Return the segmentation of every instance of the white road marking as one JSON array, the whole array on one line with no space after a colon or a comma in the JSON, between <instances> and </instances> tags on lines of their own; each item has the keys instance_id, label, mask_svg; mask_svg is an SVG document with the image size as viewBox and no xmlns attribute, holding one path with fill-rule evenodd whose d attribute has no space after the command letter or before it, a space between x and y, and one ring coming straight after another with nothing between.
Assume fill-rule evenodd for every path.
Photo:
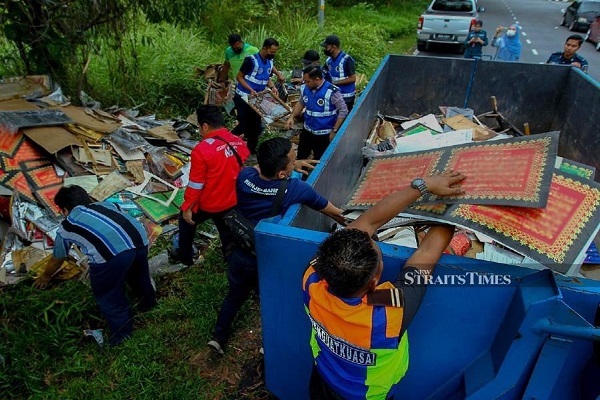
<instances>
[{"instance_id":1,"label":"white road marking","mask_svg":"<svg viewBox=\"0 0 600 400\"><path fill-rule=\"evenodd\" d=\"M537 50L533 49L532 48L532 53L537 56L538 54Z\"/></svg>"},{"instance_id":2,"label":"white road marking","mask_svg":"<svg viewBox=\"0 0 600 400\"><path fill-rule=\"evenodd\" d=\"M527 44L531 44L531 41L528 39L526 40Z\"/></svg>"},{"instance_id":3,"label":"white road marking","mask_svg":"<svg viewBox=\"0 0 600 400\"><path fill-rule=\"evenodd\" d=\"M524 36L527 36L526 32L522 32L523 37Z\"/></svg>"}]
</instances>

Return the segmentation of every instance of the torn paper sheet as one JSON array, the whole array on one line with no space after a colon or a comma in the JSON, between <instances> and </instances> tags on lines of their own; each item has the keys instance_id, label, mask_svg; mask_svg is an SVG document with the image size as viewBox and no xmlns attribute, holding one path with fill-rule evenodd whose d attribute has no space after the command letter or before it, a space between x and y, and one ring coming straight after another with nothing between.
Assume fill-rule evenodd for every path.
<instances>
[{"instance_id":1,"label":"torn paper sheet","mask_svg":"<svg viewBox=\"0 0 600 400\"><path fill-rule=\"evenodd\" d=\"M65 178L64 182L64 186L71 186L76 185L81 187L86 190L88 194L92 192L95 187L98 186L98 177L95 175L82 175L84 176L69 177Z\"/></svg>"},{"instance_id":2,"label":"torn paper sheet","mask_svg":"<svg viewBox=\"0 0 600 400\"><path fill-rule=\"evenodd\" d=\"M175 131L172 126L168 125L163 125L148 130L149 134L154 137L166 140L169 144L177 141L180 139Z\"/></svg>"},{"instance_id":3,"label":"torn paper sheet","mask_svg":"<svg viewBox=\"0 0 600 400\"><path fill-rule=\"evenodd\" d=\"M468 143L472 142L473 129L465 129L463 130L452 131L434 135L430 130L427 130L404 137L400 137L396 139L396 146L395 153L397 154L441 148Z\"/></svg>"},{"instance_id":4,"label":"torn paper sheet","mask_svg":"<svg viewBox=\"0 0 600 400\"><path fill-rule=\"evenodd\" d=\"M103 201L114 194L123 190L127 188L133 184L117 171L113 171L108 175L93 190L90 194L90 196L99 201Z\"/></svg>"},{"instance_id":5,"label":"torn paper sheet","mask_svg":"<svg viewBox=\"0 0 600 400\"><path fill-rule=\"evenodd\" d=\"M433 114L430 114L415 120L408 121L401 124L402 129L407 129L415 125L420 123L437 132L442 132L443 129Z\"/></svg>"},{"instance_id":6,"label":"torn paper sheet","mask_svg":"<svg viewBox=\"0 0 600 400\"><path fill-rule=\"evenodd\" d=\"M123 161L140 160L145 160L144 154L141 150L137 149L132 149L123 145L117 141L108 139L107 140Z\"/></svg>"}]
</instances>

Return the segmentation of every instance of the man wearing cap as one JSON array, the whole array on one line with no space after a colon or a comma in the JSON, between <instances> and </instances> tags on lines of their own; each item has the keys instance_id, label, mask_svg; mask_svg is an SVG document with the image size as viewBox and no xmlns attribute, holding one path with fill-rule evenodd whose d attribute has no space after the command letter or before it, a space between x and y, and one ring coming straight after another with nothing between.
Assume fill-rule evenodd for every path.
<instances>
[{"instance_id":1,"label":"man wearing cap","mask_svg":"<svg viewBox=\"0 0 600 400\"><path fill-rule=\"evenodd\" d=\"M300 90L301 95L286 123L287 129L291 128L295 118L299 116L306 107L304 115L304 127L300 134L300 139L298 147L298 159L307 159L312 151L314 159L319 160L348 114L348 109L341 92L336 86L324 79L323 72L320 66L308 66L303 71L304 82Z\"/></svg>"},{"instance_id":2,"label":"man wearing cap","mask_svg":"<svg viewBox=\"0 0 600 400\"><path fill-rule=\"evenodd\" d=\"M299 61L302 63L303 67L296 73L297 68L294 69L291 80L291 84L298 85L303 83L303 76L302 70L309 66L320 66L320 58L319 53L315 50L310 49L305 52L303 58Z\"/></svg>"},{"instance_id":3,"label":"man wearing cap","mask_svg":"<svg viewBox=\"0 0 600 400\"><path fill-rule=\"evenodd\" d=\"M356 80L355 63L353 58L341 50L340 45L340 41L338 37L334 35L330 35L325 38L321 45L324 49L324 54L328 57L325 62L324 70L325 74L325 79L329 81L338 87L347 106L349 112L352 110L355 100L355 88Z\"/></svg>"},{"instance_id":4,"label":"man wearing cap","mask_svg":"<svg viewBox=\"0 0 600 400\"><path fill-rule=\"evenodd\" d=\"M464 58L480 59L482 55L482 47L488 45L488 40L486 31L482 29L482 20L477 20L472 28L469 32L464 43L465 49Z\"/></svg>"},{"instance_id":5,"label":"man wearing cap","mask_svg":"<svg viewBox=\"0 0 600 400\"><path fill-rule=\"evenodd\" d=\"M225 59L222 71L222 78L227 77L232 81L234 81L245 58L259 52L258 48L250 44L244 42L239 34L234 33L229 35L228 40L229 45L225 51Z\"/></svg>"},{"instance_id":6,"label":"man wearing cap","mask_svg":"<svg viewBox=\"0 0 600 400\"><path fill-rule=\"evenodd\" d=\"M271 75L275 74L282 83L286 80L283 76L275 67L273 60L279 48L279 44L277 40L273 38L266 38L262 47L258 53L245 58L236 77L237 83L234 97L234 101L237 112L238 125L231 131L237 135L244 134L251 154L255 154L259 136L262 132L261 118L247 103L244 99L263 91L268 88L276 97L278 93L274 84L271 80Z\"/></svg>"}]
</instances>

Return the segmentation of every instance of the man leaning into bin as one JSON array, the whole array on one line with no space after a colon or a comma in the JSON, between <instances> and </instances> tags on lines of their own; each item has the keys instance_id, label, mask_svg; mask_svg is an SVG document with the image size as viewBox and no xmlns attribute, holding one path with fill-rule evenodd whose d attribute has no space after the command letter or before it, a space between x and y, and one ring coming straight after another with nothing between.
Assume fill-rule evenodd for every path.
<instances>
[{"instance_id":1,"label":"man leaning into bin","mask_svg":"<svg viewBox=\"0 0 600 400\"><path fill-rule=\"evenodd\" d=\"M372 236L379 228L424 194L430 192L439 196L456 195L463 192L459 183L466 177L455 170L425 178L413 180L411 186L386 197L345 228L331 234L320 246L304 275L302 287L305 307L312 326L311 345L314 361L309 390L311 399L389 399L393 397L392 389L406 373L409 363L407 328L415 315L425 292L425 286L408 276L430 274L452 238L455 228L445 225L431 227L418 248L407 261L395 282L379 282L383 270L382 253Z\"/></svg>"}]
</instances>

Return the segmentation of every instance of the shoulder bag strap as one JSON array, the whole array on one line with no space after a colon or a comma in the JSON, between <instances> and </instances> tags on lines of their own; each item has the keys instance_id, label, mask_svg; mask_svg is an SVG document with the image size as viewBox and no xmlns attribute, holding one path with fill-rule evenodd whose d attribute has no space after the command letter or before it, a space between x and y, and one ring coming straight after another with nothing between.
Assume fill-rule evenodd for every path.
<instances>
[{"instance_id":1,"label":"shoulder bag strap","mask_svg":"<svg viewBox=\"0 0 600 400\"><path fill-rule=\"evenodd\" d=\"M276 216L279 212L280 211L283 200L289 181L289 179L282 179L279 186L278 190L276 194L275 200L272 206L271 211L269 217L271 217Z\"/></svg>"},{"instance_id":2,"label":"shoulder bag strap","mask_svg":"<svg viewBox=\"0 0 600 400\"><path fill-rule=\"evenodd\" d=\"M240 166L240 168L243 168L244 165L241 158L233 146L227 141L221 137L217 135L216 135L212 137L219 140L220 140L226 143L229 148L231 149L237 160Z\"/></svg>"}]
</instances>

